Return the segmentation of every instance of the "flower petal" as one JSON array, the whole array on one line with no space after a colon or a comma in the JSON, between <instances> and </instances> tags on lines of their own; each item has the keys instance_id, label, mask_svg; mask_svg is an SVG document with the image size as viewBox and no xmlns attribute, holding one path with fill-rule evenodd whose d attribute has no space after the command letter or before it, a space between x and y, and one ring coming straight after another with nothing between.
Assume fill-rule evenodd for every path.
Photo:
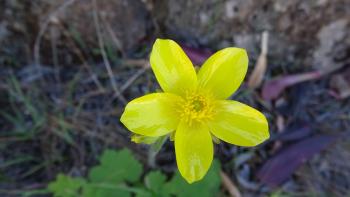
<instances>
[{"instance_id":1,"label":"flower petal","mask_svg":"<svg viewBox=\"0 0 350 197\"><path fill-rule=\"evenodd\" d=\"M179 126L176 131L175 136L175 148L177 165L181 175L185 178L188 183L192 183L196 181L201 180L207 172L212 162L213 158L213 144L210 133L208 127L202 124L193 124L190 126L184 122L180 122Z\"/></svg>"},{"instance_id":2,"label":"flower petal","mask_svg":"<svg viewBox=\"0 0 350 197\"><path fill-rule=\"evenodd\" d=\"M216 109L217 111L212 121L208 123L211 133L217 137L225 142L241 146L256 146L264 141L269 138L268 123L264 115L260 112L253 108L239 102L226 100L217 101Z\"/></svg>"},{"instance_id":3,"label":"flower petal","mask_svg":"<svg viewBox=\"0 0 350 197\"><path fill-rule=\"evenodd\" d=\"M199 71L198 76L198 83L200 88L210 91L216 98L221 99L225 99L227 98L236 91L242 82L246 74L248 66L248 57L246 52L244 49L236 48L226 48L217 52L210 57L204 64Z\"/></svg>"},{"instance_id":4,"label":"flower petal","mask_svg":"<svg viewBox=\"0 0 350 197\"><path fill-rule=\"evenodd\" d=\"M122 113L121 121L128 129L137 134L146 136L155 137L164 135L169 133L177 128L179 121L175 106L182 98L176 95L168 93L153 93L135 99L128 103L123 114Z\"/></svg>"},{"instance_id":5,"label":"flower petal","mask_svg":"<svg viewBox=\"0 0 350 197\"><path fill-rule=\"evenodd\" d=\"M172 40L157 39L153 46L153 48L150 57L150 63L153 71L163 91L178 94L183 96L185 89L194 89L197 84L197 79L196 72L189 58L177 43Z\"/></svg>"}]
</instances>

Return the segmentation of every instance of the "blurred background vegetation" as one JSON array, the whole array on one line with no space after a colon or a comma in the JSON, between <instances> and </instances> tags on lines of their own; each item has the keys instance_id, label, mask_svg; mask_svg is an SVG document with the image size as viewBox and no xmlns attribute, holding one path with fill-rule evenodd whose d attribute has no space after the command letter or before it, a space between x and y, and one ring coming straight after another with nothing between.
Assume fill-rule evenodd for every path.
<instances>
[{"instance_id":1,"label":"blurred background vegetation","mask_svg":"<svg viewBox=\"0 0 350 197\"><path fill-rule=\"evenodd\" d=\"M350 14L350 1L346 0L181 0L35 0L31 1L11 0L0 0L0 196L53 196L88 196L236 196L346 196L350 195ZM172 142L166 142L157 155L151 153L149 146L136 144L130 142L130 133L120 124L119 119L125 105L129 100L151 92L159 91L159 87L148 65L148 56L153 42L157 37L174 39L181 44L195 63L199 66L212 52L231 45L247 49L250 58L249 69L245 83L233 97L258 109L266 115L269 121L271 137L266 143L254 148L237 147L223 142L215 146L216 162L204 181L192 186L186 185L178 176Z\"/></svg>"}]
</instances>

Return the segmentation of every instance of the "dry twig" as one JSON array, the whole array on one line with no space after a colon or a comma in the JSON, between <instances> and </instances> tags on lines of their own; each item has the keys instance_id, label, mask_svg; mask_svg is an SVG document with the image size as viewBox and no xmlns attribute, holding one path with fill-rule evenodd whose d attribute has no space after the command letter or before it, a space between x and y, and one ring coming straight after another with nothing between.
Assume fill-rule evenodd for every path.
<instances>
[{"instance_id":1,"label":"dry twig","mask_svg":"<svg viewBox=\"0 0 350 197\"><path fill-rule=\"evenodd\" d=\"M223 186L226 188L229 193L231 197L242 197L240 192L233 182L231 180L225 172L221 171L220 170L220 175L222 180Z\"/></svg>"}]
</instances>

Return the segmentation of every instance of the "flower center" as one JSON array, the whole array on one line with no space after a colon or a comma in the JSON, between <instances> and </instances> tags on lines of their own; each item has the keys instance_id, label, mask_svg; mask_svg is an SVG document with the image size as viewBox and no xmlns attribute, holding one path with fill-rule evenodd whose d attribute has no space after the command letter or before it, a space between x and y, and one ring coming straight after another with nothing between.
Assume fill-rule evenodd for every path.
<instances>
[{"instance_id":1,"label":"flower center","mask_svg":"<svg viewBox=\"0 0 350 197\"><path fill-rule=\"evenodd\" d=\"M213 104L211 99L207 96L203 94L201 94L197 92L187 92L182 102L180 102L178 108L181 119L185 121L190 125L194 122L202 122L208 120L212 118L213 110Z\"/></svg>"},{"instance_id":2,"label":"flower center","mask_svg":"<svg viewBox=\"0 0 350 197\"><path fill-rule=\"evenodd\" d=\"M200 100L194 100L192 103L192 105L193 109L197 112L201 111L204 106L204 103Z\"/></svg>"}]
</instances>

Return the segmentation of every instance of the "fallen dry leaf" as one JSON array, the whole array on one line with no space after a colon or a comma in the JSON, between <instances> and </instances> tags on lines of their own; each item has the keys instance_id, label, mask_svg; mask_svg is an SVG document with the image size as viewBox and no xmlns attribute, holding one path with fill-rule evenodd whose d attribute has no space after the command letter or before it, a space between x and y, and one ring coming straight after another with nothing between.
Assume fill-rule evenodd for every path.
<instances>
[{"instance_id":1,"label":"fallen dry leaf","mask_svg":"<svg viewBox=\"0 0 350 197\"><path fill-rule=\"evenodd\" d=\"M314 136L303 140L295 144L291 145L278 153L267 161L258 172L257 175L261 182L271 187L274 187L279 185L288 179L295 171L300 166L314 155L318 153L324 149L337 139L339 137L324 135L320 135L318 136Z\"/></svg>"},{"instance_id":2,"label":"fallen dry leaf","mask_svg":"<svg viewBox=\"0 0 350 197\"><path fill-rule=\"evenodd\" d=\"M263 80L263 78L265 74L267 66L267 62L268 44L268 33L269 32L265 31L262 33L261 52L259 56L254 69L249 79L248 83L248 87L251 88L256 88L260 86Z\"/></svg>"},{"instance_id":3,"label":"fallen dry leaf","mask_svg":"<svg viewBox=\"0 0 350 197\"><path fill-rule=\"evenodd\" d=\"M313 131L311 126L307 125L303 125L305 126L289 129L286 130L278 136L277 137L278 140L285 141L296 141L301 140L305 138L306 138L311 135Z\"/></svg>"},{"instance_id":4,"label":"fallen dry leaf","mask_svg":"<svg viewBox=\"0 0 350 197\"><path fill-rule=\"evenodd\" d=\"M279 97L279 96L286 88L299 83L320 78L323 74L319 71L312 71L314 72L301 73L303 74L288 75L276 78L266 82L263 87L262 90L262 96L264 100L273 100Z\"/></svg>"},{"instance_id":5,"label":"fallen dry leaf","mask_svg":"<svg viewBox=\"0 0 350 197\"><path fill-rule=\"evenodd\" d=\"M195 66L196 65L199 66L203 64L205 60L207 60L212 54L212 52L206 49L199 49L192 47L187 46L185 45L181 45L181 46L185 52L191 60Z\"/></svg>"},{"instance_id":6,"label":"fallen dry leaf","mask_svg":"<svg viewBox=\"0 0 350 197\"><path fill-rule=\"evenodd\" d=\"M282 115L278 115L276 121L276 125L279 133L281 133L284 129L285 131L285 120L283 116Z\"/></svg>"},{"instance_id":7,"label":"fallen dry leaf","mask_svg":"<svg viewBox=\"0 0 350 197\"><path fill-rule=\"evenodd\" d=\"M350 69L347 69L346 71L340 74L333 75L330 81L330 85L333 90L334 90L334 94L333 94L336 98L343 99L344 99L350 96Z\"/></svg>"}]
</instances>

